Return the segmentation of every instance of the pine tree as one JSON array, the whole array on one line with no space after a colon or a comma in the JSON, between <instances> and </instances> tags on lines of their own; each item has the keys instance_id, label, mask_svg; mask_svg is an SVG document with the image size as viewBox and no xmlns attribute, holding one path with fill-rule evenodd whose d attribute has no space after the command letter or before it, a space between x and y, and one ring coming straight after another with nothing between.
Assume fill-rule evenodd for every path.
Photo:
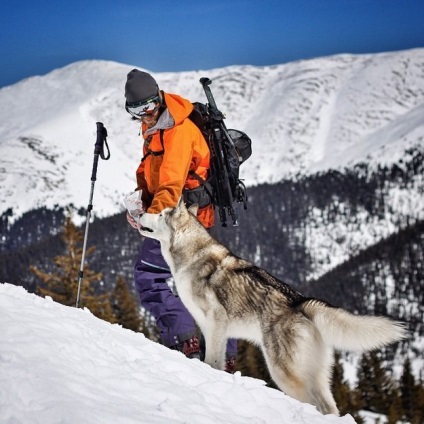
<instances>
[{"instance_id":1,"label":"pine tree","mask_svg":"<svg viewBox=\"0 0 424 424\"><path fill-rule=\"evenodd\" d=\"M115 286L111 298L112 309L117 323L121 325L125 328L137 332L143 332L148 337L149 333L140 315L140 309L136 299L130 291L127 282L124 277L120 275L117 278Z\"/></svg>"},{"instance_id":2,"label":"pine tree","mask_svg":"<svg viewBox=\"0 0 424 424\"><path fill-rule=\"evenodd\" d=\"M413 418L411 418L411 424L420 424L424 423L424 386L422 380L421 383L416 385L415 403L416 407L415 409L415 413Z\"/></svg>"},{"instance_id":3,"label":"pine tree","mask_svg":"<svg viewBox=\"0 0 424 424\"><path fill-rule=\"evenodd\" d=\"M36 293L44 297L49 296L55 301L67 306L75 306L78 287L78 279L82 256L82 249L83 235L82 231L77 229L71 218L69 213L65 220L64 228L62 238L65 244L66 253L63 255L56 256L53 261L57 268L57 273L50 273L44 272L33 266L30 266L30 271L36 275L41 281L37 286ZM80 295L81 305L87 307L96 316L110 322L114 322L109 296L106 294L96 294L95 289L95 284L100 282L103 274L94 272L86 265L84 269L84 276ZM94 252L95 246L86 249L86 256L90 255Z\"/></svg>"},{"instance_id":4,"label":"pine tree","mask_svg":"<svg viewBox=\"0 0 424 424\"><path fill-rule=\"evenodd\" d=\"M352 390L347 382L344 378L344 371L340 353L336 351L333 372L331 388L335 401L341 416L348 414L352 415L355 420L358 424L362 424L363 422L362 418L357 414L361 407L362 406L358 403L356 394L354 390Z\"/></svg>"},{"instance_id":5,"label":"pine tree","mask_svg":"<svg viewBox=\"0 0 424 424\"><path fill-rule=\"evenodd\" d=\"M416 386L414 377L412 373L411 364L409 357L407 357L404 362L403 367L403 372L400 379L400 387L402 406L405 414L405 418L410 422L412 417L414 408L414 398Z\"/></svg>"},{"instance_id":6,"label":"pine tree","mask_svg":"<svg viewBox=\"0 0 424 424\"><path fill-rule=\"evenodd\" d=\"M403 410L405 419L412 424L421 424L424 420L424 387L420 384L416 383L414 375L412 373L411 363L409 357L407 357L404 363L403 372L401 376L399 385L401 401L401 406Z\"/></svg>"},{"instance_id":7,"label":"pine tree","mask_svg":"<svg viewBox=\"0 0 424 424\"><path fill-rule=\"evenodd\" d=\"M393 389L389 398L389 408L387 414L387 424L397 424L402 421L403 413L402 403L399 391L398 389Z\"/></svg>"},{"instance_id":8,"label":"pine tree","mask_svg":"<svg viewBox=\"0 0 424 424\"><path fill-rule=\"evenodd\" d=\"M349 398L350 394L350 388L344 380L344 375L343 366L341 362L341 356L339 352L335 352L335 357L332 382L331 387L333 395L341 415L345 415L348 411Z\"/></svg>"},{"instance_id":9,"label":"pine tree","mask_svg":"<svg viewBox=\"0 0 424 424\"><path fill-rule=\"evenodd\" d=\"M383 414L388 414L392 402L395 389L394 383L384 369L380 355L376 352L370 352L363 355L359 365L358 376L357 389L360 394L364 404L364 409Z\"/></svg>"}]
</instances>

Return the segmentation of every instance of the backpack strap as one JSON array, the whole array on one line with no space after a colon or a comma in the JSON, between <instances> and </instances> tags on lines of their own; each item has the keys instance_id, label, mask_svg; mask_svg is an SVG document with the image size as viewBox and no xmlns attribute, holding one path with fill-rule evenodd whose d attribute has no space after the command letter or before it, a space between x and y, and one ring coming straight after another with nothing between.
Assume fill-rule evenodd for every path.
<instances>
[{"instance_id":1,"label":"backpack strap","mask_svg":"<svg viewBox=\"0 0 424 424\"><path fill-rule=\"evenodd\" d=\"M210 179L204 180L206 179L201 178L194 170L190 170L189 173L192 177L196 179L200 184L200 186L204 187L204 188L212 200L213 198L213 191L212 187L210 183Z\"/></svg>"},{"instance_id":2,"label":"backpack strap","mask_svg":"<svg viewBox=\"0 0 424 424\"><path fill-rule=\"evenodd\" d=\"M162 149L162 155L164 152L164 146L163 135L165 130L164 129L160 129L160 140L162 147L163 151Z\"/></svg>"},{"instance_id":3,"label":"backpack strap","mask_svg":"<svg viewBox=\"0 0 424 424\"><path fill-rule=\"evenodd\" d=\"M145 161L146 160L148 156L152 155L153 156L159 156L163 155L165 151L164 148L163 137L164 129L160 129L160 141L162 146L162 150L160 151L153 151L147 148L147 152L146 155L143 156L141 160L141 163Z\"/></svg>"},{"instance_id":4,"label":"backpack strap","mask_svg":"<svg viewBox=\"0 0 424 424\"><path fill-rule=\"evenodd\" d=\"M189 174L193 177L202 185L207 181L205 180L198 175L194 170L189 170Z\"/></svg>"}]
</instances>

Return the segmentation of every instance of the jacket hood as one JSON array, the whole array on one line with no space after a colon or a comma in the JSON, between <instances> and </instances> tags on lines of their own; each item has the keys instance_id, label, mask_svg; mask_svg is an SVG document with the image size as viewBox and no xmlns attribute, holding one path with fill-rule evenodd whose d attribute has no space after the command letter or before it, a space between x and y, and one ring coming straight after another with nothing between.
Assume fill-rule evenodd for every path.
<instances>
[{"instance_id":1,"label":"jacket hood","mask_svg":"<svg viewBox=\"0 0 424 424\"><path fill-rule=\"evenodd\" d=\"M142 125L143 131L143 138L147 138L149 136L155 134L159 130L163 129L167 129L180 124L185 119L189 116L193 109L192 103L188 100L180 96L175 94L163 93L166 106L167 106L163 113L160 116L157 123L151 128L146 128L144 124Z\"/></svg>"},{"instance_id":2,"label":"jacket hood","mask_svg":"<svg viewBox=\"0 0 424 424\"><path fill-rule=\"evenodd\" d=\"M187 99L175 94L164 93L164 97L166 105L171 115L175 122L175 126L179 124L185 119L189 116L193 109L192 103Z\"/></svg>"}]
</instances>

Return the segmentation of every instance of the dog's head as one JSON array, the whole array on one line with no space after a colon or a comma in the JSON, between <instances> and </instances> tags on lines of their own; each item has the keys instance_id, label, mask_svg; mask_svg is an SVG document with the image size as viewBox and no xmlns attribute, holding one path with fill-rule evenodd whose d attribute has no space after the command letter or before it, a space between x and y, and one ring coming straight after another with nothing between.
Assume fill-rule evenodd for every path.
<instances>
[{"instance_id":1,"label":"dog's head","mask_svg":"<svg viewBox=\"0 0 424 424\"><path fill-rule=\"evenodd\" d=\"M139 221L140 225L139 232L144 236L156 239L162 242L170 239L175 232L184 228L191 224L190 222L198 222L196 216L197 218L198 205L193 205L187 209L182 198L181 197L175 208L166 208L158 214L154 214L146 213L142 215Z\"/></svg>"}]
</instances>

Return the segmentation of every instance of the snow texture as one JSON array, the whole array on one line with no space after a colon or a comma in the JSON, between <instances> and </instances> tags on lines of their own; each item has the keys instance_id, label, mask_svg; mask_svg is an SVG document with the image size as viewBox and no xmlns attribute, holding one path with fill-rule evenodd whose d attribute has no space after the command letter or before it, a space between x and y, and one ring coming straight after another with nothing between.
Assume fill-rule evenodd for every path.
<instances>
[{"instance_id":1,"label":"snow texture","mask_svg":"<svg viewBox=\"0 0 424 424\"><path fill-rule=\"evenodd\" d=\"M125 424L137 423L162 424L214 424L218 423L233 424L294 424L355 423L351 416L322 415L313 406L293 400L279 391L266 387L263 381L215 370L197 360L190 360L180 353L148 340L143 335L103 321L93 316L89 311L65 306L26 292L23 288L7 284L0 284L0 423L5 424L27 423L36 424L79 423L102 424L106 423Z\"/></svg>"}]
</instances>

